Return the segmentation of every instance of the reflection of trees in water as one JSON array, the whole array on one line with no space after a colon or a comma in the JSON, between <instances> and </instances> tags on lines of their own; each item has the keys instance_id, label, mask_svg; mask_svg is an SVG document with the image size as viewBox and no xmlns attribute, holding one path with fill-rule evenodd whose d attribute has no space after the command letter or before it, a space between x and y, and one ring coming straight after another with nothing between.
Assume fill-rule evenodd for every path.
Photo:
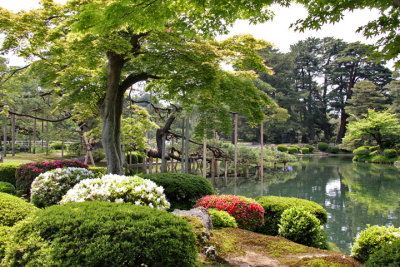
<instances>
[{"instance_id":1,"label":"reflection of trees in water","mask_svg":"<svg viewBox=\"0 0 400 267\"><path fill-rule=\"evenodd\" d=\"M303 159L299 162L292 164L294 168L293 172L274 170L266 170L263 183L263 195L271 195L304 198L313 201L323 206L329 214L328 222L324 227L329 237L329 241L335 243L346 253L350 252L349 248L355 236L369 224L385 225L392 224L396 227L400 227L400 197L399 193L400 189L399 170L394 167L386 165L364 164L355 164L351 162L351 158L343 159L337 157L321 158L312 157ZM236 184L237 188L236 194L255 198L261 194L260 181L255 179L239 179ZM224 186L223 178L215 183L216 187L220 188L220 193L227 194L233 194L234 179L228 180L228 186Z\"/></svg>"},{"instance_id":2,"label":"reflection of trees in water","mask_svg":"<svg viewBox=\"0 0 400 267\"><path fill-rule=\"evenodd\" d=\"M297 171L283 171L279 169L264 169L264 179L260 180L259 178L251 177L250 178L238 177L236 184L236 189L239 194L244 196L256 198L256 197L267 194L267 187L273 184L281 184L286 182L297 177ZM217 178L213 181L212 181L214 188L218 188L218 193L223 194L234 194L235 186L235 182L233 177L229 177L229 178L226 184L224 178ZM261 194L261 189L263 190L263 194Z\"/></svg>"}]
</instances>

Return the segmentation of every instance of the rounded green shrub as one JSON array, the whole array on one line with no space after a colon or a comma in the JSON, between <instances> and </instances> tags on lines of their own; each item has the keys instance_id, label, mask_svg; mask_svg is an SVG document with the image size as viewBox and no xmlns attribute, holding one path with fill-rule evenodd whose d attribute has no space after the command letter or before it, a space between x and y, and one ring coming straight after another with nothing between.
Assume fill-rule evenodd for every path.
<instances>
[{"instance_id":1,"label":"rounded green shrub","mask_svg":"<svg viewBox=\"0 0 400 267\"><path fill-rule=\"evenodd\" d=\"M390 159L391 158L396 158L397 156L397 151L394 149L385 149L384 151L384 155L385 157Z\"/></svg>"},{"instance_id":2,"label":"rounded green shrub","mask_svg":"<svg viewBox=\"0 0 400 267\"><path fill-rule=\"evenodd\" d=\"M208 209L208 211L211 217L213 225L213 227L217 229L220 228L237 228L238 226L234 217L233 217L227 212L223 210L212 209Z\"/></svg>"},{"instance_id":3,"label":"rounded green shrub","mask_svg":"<svg viewBox=\"0 0 400 267\"><path fill-rule=\"evenodd\" d=\"M315 150L314 146L309 144L305 145L305 147L309 149L310 153L313 153Z\"/></svg>"},{"instance_id":4,"label":"rounded green shrub","mask_svg":"<svg viewBox=\"0 0 400 267\"><path fill-rule=\"evenodd\" d=\"M325 142L319 142L317 145L317 146L320 151L327 151L329 147L329 144Z\"/></svg>"},{"instance_id":5,"label":"rounded green shrub","mask_svg":"<svg viewBox=\"0 0 400 267\"><path fill-rule=\"evenodd\" d=\"M304 147L302 148L301 149L301 153L304 154L309 154L310 153L309 148Z\"/></svg>"},{"instance_id":6,"label":"rounded green shrub","mask_svg":"<svg viewBox=\"0 0 400 267\"><path fill-rule=\"evenodd\" d=\"M294 207L284 211L281 216L278 232L280 236L284 237L294 242L313 247L325 249L327 248L327 240L326 235L323 230L319 220L312 214L308 211L306 207Z\"/></svg>"},{"instance_id":7,"label":"rounded green shrub","mask_svg":"<svg viewBox=\"0 0 400 267\"><path fill-rule=\"evenodd\" d=\"M197 200L204 196L209 195L214 193L213 187L210 181L200 176L193 175L189 174L175 173L160 173L156 174L139 175L142 177L151 180L164 188L164 192L167 198L171 205L170 210L178 209L187 210L193 208Z\"/></svg>"},{"instance_id":8,"label":"rounded green shrub","mask_svg":"<svg viewBox=\"0 0 400 267\"><path fill-rule=\"evenodd\" d=\"M368 160L371 152L368 147L364 146L362 146L353 150L354 157L353 160L358 161L364 161Z\"/></svg>"},{"instance_id":9,"label":"rounded green shrub","mask_svg":"<svg viewBox=\"0 0 400 267\"><path fill-rule=\"evenodd\" d=\"M12 183L5 182L1 182L0 180L0 192L7 193L13 195L15 195L16 191L14 185L10 184Z\"/></svg>"},{"instance_id":10,"label":"rounded green shrub","mask_svg":"<svg viewBox=\"0 0 400 267\"><path fill-rule=\"evenodd\" d=\"M289 147L296 148L298 150L300 150L300 146L298 145L292 144L288 147L291 148Z\"/></svg>"},{"instance_id":11,"label":"rounded green shrub","mask_svg":"<svg viewBox=\"0 0 400 267\"><path fill-rule=\"evenodd\" d=\"M280 144L277 146L277 150L281 152L287 152L288 151L288 147L286 145Z\"/></svg>"},{"instance_id":12,"label":"rounded green shrub","mask_svg":"<svg viewBox=\"0 0 400 267\"><path fill-rule=\"evenodd\" d=\"M55 143L50 143L49 147L56 150L61 150L63 146L64 146L64 148L65 150L67 146L65 145L67 144L62 145L64 144L61 142L53 142Z\"/></svg>"},{"instance_id":13,"label":"rounded green shrub","mask_svg":"<svg viewBox=\"0 0 400 267\"><path fill-rule=\"evenodd\" d=\"M13 226L17 222L24 219L33 212L37 210L35 206L15 196L8 194L4 193L0 193L0 226Z\"/></svg>"},{"instance_id":14,"label":"rounded green shrub","mask_svg":"<svg viewBox=\"0 0 400 267\"><path fill-rule=\"evenodd\" d=\"M396 241L400 236L400 229L390 226L381 226L375 225L373 226L367 225L367 228L359 233L356 238L354 243L351 248L352 256L361 262L366 262L370 256L391 242Z\"/></svg>"},{"instance_id":15,"label":"rounded green shrub","mask_svg":"<svg viewBox=\"0 0 400 267\"><path fill-rule=\"evenodd\" d=\"M375 146L371 146L367 148L372 152L375 151L379 151L380 147L379 145Z\"/></svg>"},{"instance_id":16,"label":"rounded green shrub","mask_svg":"<svg viewBox=\"0 0 400 267\"><path fill-rule=\"evenodd\" d=\"M128 154L126 155L126 159L127 163L133 164L137 164L138 162L138 158L136 154L134 153L130 154Z\"/></svg>"},{"instance_id":17,"label":"rounded green shrub","mask_svg":"<svg viewBox=\"0 0 400 267\"><path fill-rule=\"evenodd\" d=\"M100 177L107 174L107 168L105 167L90 167L89 170L93 173L95 177Z\"/></svg>"},{"instance_id":18,"label":"rounded green shrub","mask_svg":"<svg viewBox=\"0 0 400 267\"><path fill-rule=\"evenodd\" d=\"M272 235L274 236L278 235L278 225L280 221L282 213L286 210L292 207L304 207L312 214L317 217L322 225L327 223L328 218L328 214L326 210L320 205L314 202L307 200L296 198L273 196L263 196L256 199L259 204L264 208L264 224L256 229L256 233L257 232L268 235Z\"/></svg>"},{"instance_id":19,"label":"rounded green shrub","mask_svg":"<svg viewBox=\"0 0 400 267\"><path fill-rule=\"evenodd\" d=\"M17 169L20 165L20 163L3 163L1 164L0 165L0 181L7 182L8 182L14 185L15 187L16 183L15 181L16 171Z\"/></svg>"},{"instance_id":20,"label":"rounded green shrub","mask_svg":"<svg viewBox=\"0 0 400 267\"><path fill-rule=\"evenodd\" d=\"M197 262L196 240L192 228L185 220L165 211L138 206L127 203L87 202L52 206L40 211L33 216L15 226L10 235L10 239L4 259L5 266L195 266Z\"/></svg>"},{"instance_id":21,"label":"rounded green shrub","mask_svg":"<svg viewBox=\"0 0 400 267\"><path fill-rule=\"evenodd\" d=\"M334 154L338 154L340 152L340 148L338 147L331 147L330 149L330 153Z\"/></svg>"},{"instance_id":22,"label":"rounded green shrub","mask_svg":"<svg viewBox=\"0 0 400 267\"><path fill-rule=\"evenodd\" d=\"M400 238L399 238L391 243L390 243L386 245L381 249L372 254L367 261L364 266L369 267L393 267L400 266Z\"/></svg>"},{"instance_id":23,"label":"rounded green shrub","mask_svg":"<svg viewBox=\"0 0 400 267\"><path fill-rule=\"evenodd\" d=\"M258 227L264 224L264 210L260 204L259 204L253 199L241 196L229 195L208 195L198 200L195 207L203 207L207 209L215 209L227 211L229 215L233 216L238 224L239 228L252 231Z\"/></svg>"},{"instance_id":24,"label":"rounded green shrub","mask_svg":"<svg viewBox=\"0 0 400 267\"><path fill-rule=\"evenodd\" d=\"M94 178L94 175L91 171L84 168L78 168L73 167L69 168L59 168L43 173L36 177L32 184L31 189L31 202L37 207L41 208L57 204L61 201L62 198L67 192L69 190L82 180Z\"/></svg>"},{"instance_id":25,"label":"rounded green shrub","mask_svg":"<svg viewBox=\"0 0 400 267\"><path fill-rule=\"evenodd\" d=\"M4 256L5 249L9 239L9 234L11 227L5 226L0 226L0 262L1 264L1 260Z\"/></svg>"},{"instance_id":26,"label":"rounded green shrub","mask_svg":"<svg viewBox=\"0 0 400 267\"><path fill-rule=\"evenodd\" d=\"M71 202L96 201L104 201L122 203L127 202L142 206L148 206L152 208L156 208L162 210L170 208L170 204L167 200L162 186L158 186L153 181L136 176L124 176L110 174L94 179L86 179L81 181L68 191L59 204L63 204Z\"/></svg>"},{"instance_id":27,"label":"rounded green shrub","mask_svg":"<svg viewBox=\"0 0 400 267\"><path fill-rule=\"evenodd\" d=\"M299 154L299 149L295 147L289 147L288 149L288 153L291 154Z\"/></svg>"}]
</instances>

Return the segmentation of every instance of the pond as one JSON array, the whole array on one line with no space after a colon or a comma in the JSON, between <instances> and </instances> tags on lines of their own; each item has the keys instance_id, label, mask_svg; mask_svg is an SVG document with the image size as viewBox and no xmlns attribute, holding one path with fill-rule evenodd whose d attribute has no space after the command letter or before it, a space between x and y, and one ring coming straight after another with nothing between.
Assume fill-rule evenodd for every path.
<instances>
[{"instance_id":1,"label":"pond","mask_svg":"<svg viewBox=\"0 0 400 267\"><path fill-rule=\"evenodd\" d=\"M234 178L228 178L227 182L223 177L211 181L219 194L235 194L255 198L262 195L269 195L301 198L316 202L324 207L328 213L328 222L324 227L330 241L337 245L343 253L350 254L350 247L358 232L366 228L366 224L375 225L380 225L400 227L400 170L393 166L363 163L353 163L350 157L304 157L297 164L289 165L287 169L270 170L266 168L263 180L252 178L238 178L235 184Z\"/></svg>"}]
</instances>

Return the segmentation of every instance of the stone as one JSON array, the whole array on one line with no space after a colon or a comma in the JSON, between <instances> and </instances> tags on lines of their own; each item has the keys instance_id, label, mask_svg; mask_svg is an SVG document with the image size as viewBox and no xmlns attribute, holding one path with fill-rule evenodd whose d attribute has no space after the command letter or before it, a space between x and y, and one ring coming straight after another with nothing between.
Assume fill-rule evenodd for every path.
<instances>
[{"instance_id":1,"label":"stone","mask_svg":"<svg viewBox=\"0 0 400 267\"><path fill-rule=\"evenodd\" d=\"M206 232L206 233L210 233L208 232L213 229L213 226L211 218L206 208L202 207L197 207L199 208L194 208L190 210L179 210L177 209L172 212L173 214L178 216L183 215L193 216L199 218L203 225L204 225Z\"/></svg>"}]
</instances>

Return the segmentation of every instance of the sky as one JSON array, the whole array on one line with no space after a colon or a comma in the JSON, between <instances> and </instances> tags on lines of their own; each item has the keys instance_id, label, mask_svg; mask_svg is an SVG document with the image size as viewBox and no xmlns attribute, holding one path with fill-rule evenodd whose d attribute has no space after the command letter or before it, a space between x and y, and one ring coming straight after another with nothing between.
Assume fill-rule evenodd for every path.
<instances>
[{"instance_id":1,"label":"sky","mask_svg":"<svg viewBox=\"0 0 400 267\"><path fill-rule=\"evenodd\" d=\"M288 8L276 5L272 6L275 16L273 20L266 23L255 25L251 25L246 21L237 21L230 30L230 34L226 36L217 36L219 40L237 34L251 34L258 39L263 39L273 44L283 52L289 52L290 46L309 37L317 37L321 38L330 36L341 39L347 42L354 42L358 41L369 44L376 42L376 39L367 39L360 33L355 32L358 27L379 16L378 10L360 10L350 13L346 13L342 21L333 25L324 25L320 31L306 31L302 33L293 31L295 30L289 28L290 24L301 18L305 18L308 12L300 5L295 4ZM0 0L0 7L6 8L15 12L22 9L27 10L33 8L38 7L38 0ZM11 65L20 65L24 63L20 60L13 58L10 62ZM65 2L65 0L56 0L56 2Z\"/></svg>"}]
</instances>

